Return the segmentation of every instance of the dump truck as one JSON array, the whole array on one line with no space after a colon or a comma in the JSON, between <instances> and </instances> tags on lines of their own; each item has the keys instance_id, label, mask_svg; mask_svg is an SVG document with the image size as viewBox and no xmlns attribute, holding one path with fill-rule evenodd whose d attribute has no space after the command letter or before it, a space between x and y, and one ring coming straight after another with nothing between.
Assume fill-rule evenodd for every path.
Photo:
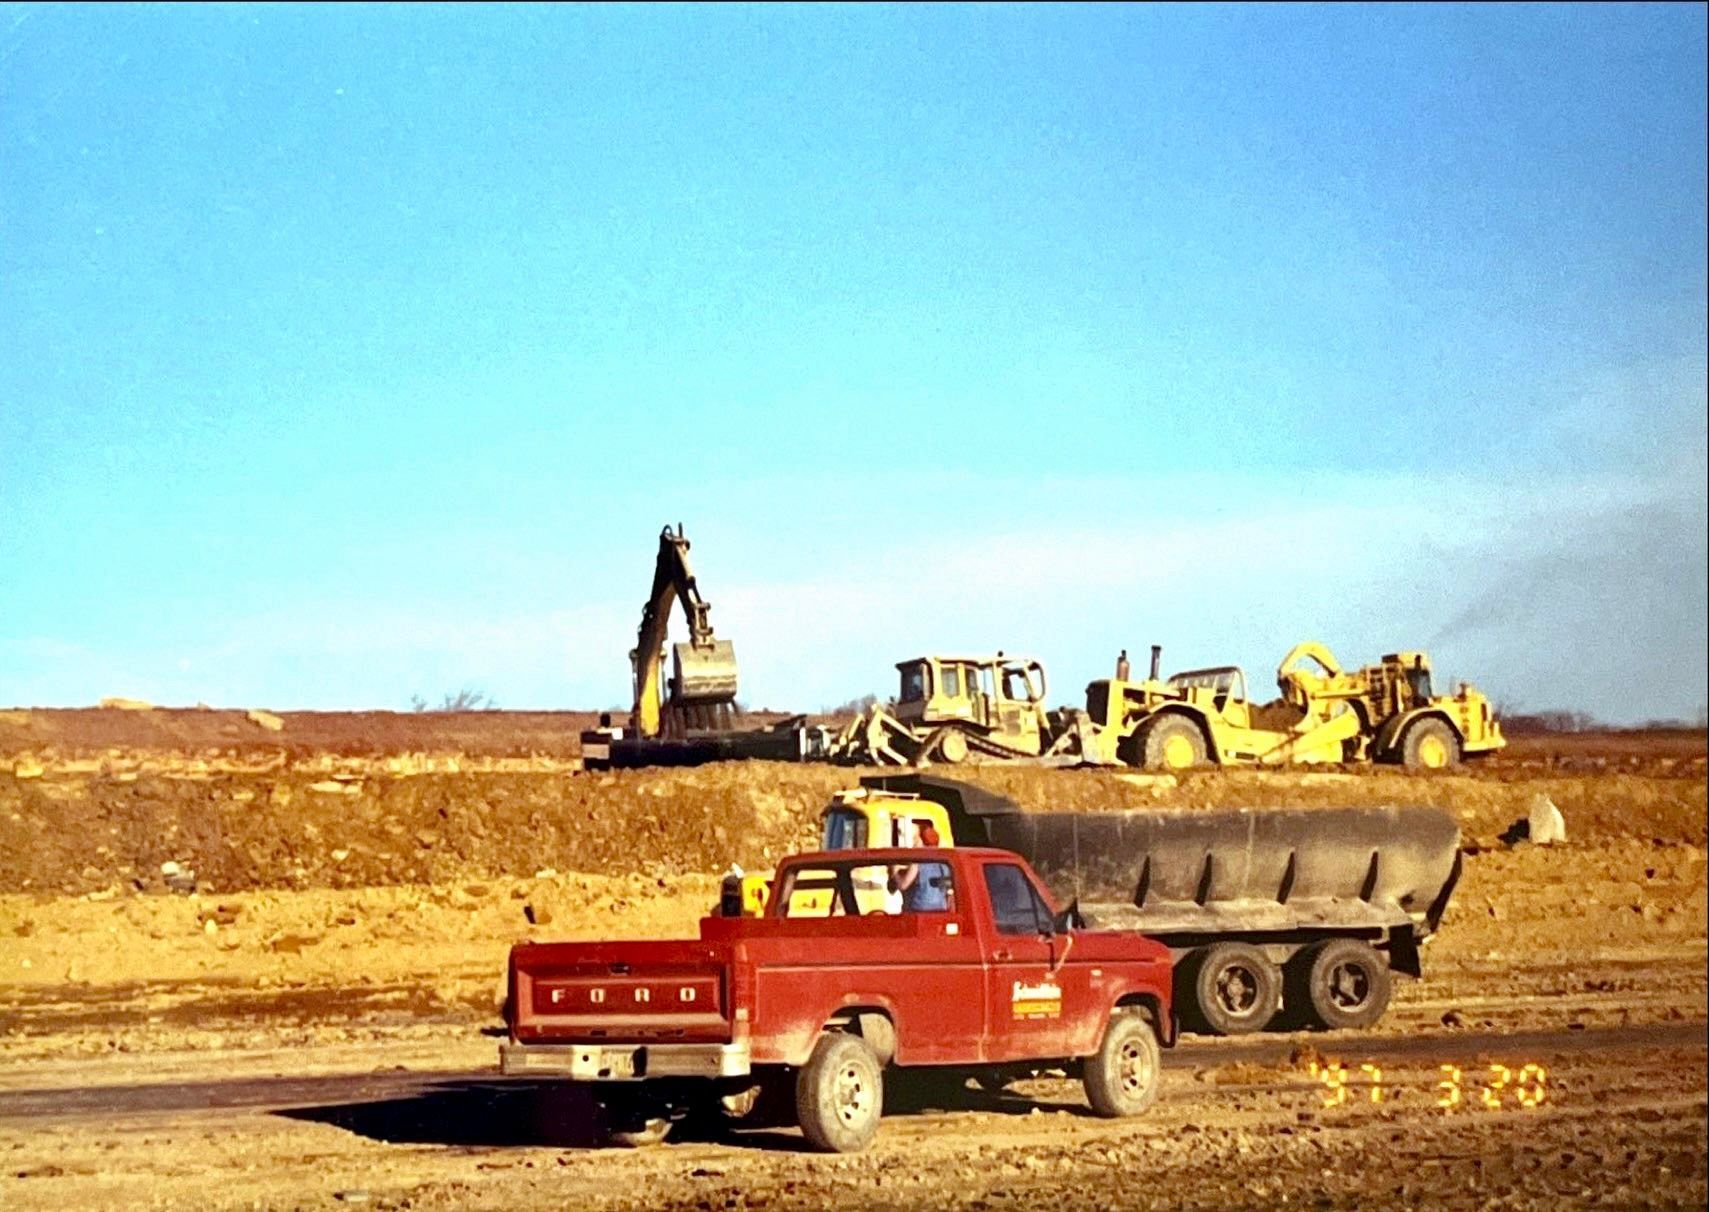
<instances>
[{"instance_id":1,"label":"dump truck","mask_svg":"<svg viewBox=\"0 0 1709 1212\"><path fill-rule=\"evenodd\" d=\"M1458 827L1450 814L1432 807L1071 812L1032 812L973 784L938 775L913 773L865 776L858 787L837 793L822 814L821 843L826 850L913 845L929 825L945 845L998 847L1021 855L1076 914L1102 927L1137 931L1168 945L1175 961L1174 999L1185 1029L1208 1034L1240 1035L1274 1025L1330 1029L1370 1027L1386 1010L1395 975L1422 976L1421 950L1440 925L1462 869ZM732 871L721 887L720 914L748 917L765 912L772 891L766 876ZM892 912L895 894L880 881L858 890L861 912ZM791 911L810 916L822 910L809 898Z\"/></svg>"},{"instance_id":2,"label":"dump truck","mask_svg":"<svg viewBox=\"0 0 1709 1212\"><path fill-rule=\"evenodd\" d=\"M695 940L523 943L510 950L502 1072L568 1080L593 1091L619 1144L661 1141L678 1119L759 1100L768 1085L782 1090L809 1145L824 1152L865 1149L879 1129L887 1077L899 1072L995 1082L1045 1069L1079 1075L1094 1113L1111 1118L1140 1114L1157 1098L1162 1046L1174 1043L1169 950L1127 931L1096 931L1072 924L1020 858L1006 850L962 848L953 850L842 850L793 856L779 866L773 911L761 918L706 917ZM929 865L938 895L934 905L891 914L861 912L854 885L901 865ZM825 911L807 917L789 911L807 888Z\"/></svg>"},{"instance_id":3,"label":"dump truck","mask_svg":"<svg viewBox=\"0 0 1709 1212\"><path fill-rule=\"evenodd\" d=\"M1034 658L1010 656L1000 651L993 655L927 655L898 662L899 692L894 702L869 708L846 726L830 745L831 760L854 764L918 766L996 760L1077 760L1076 712L1051 711L1046 705L1047 686L1043 664Z\"/></svg>"},{"instance_id":4,"label":"dump truck","mask_svg":"<svg viewBox=\"0 0 1709 1212\"><path fill-rule=\"evenodd\" d=\"M1434 693L1428 655L1417 650L1387 654L1376 664L1345 672L1327 647L1311 640L1293 647L1276 670L1281 702L1273 708L1291 717L1283 727L1261 726L1247 691L1246 674L1237 666L1218 666L1159 677L1160 647L1153 645L1149 678L1136 682L1118 678L1092 681L1086 689L1088 728L1081 731L1081 750L1087 761L1175 771L1201 765L1279 765L1378 762L1420 769L1443 769L1502 748L1506 743L1488 698L1465 682L1451 696Z\"/></svg>"}]
</instances>

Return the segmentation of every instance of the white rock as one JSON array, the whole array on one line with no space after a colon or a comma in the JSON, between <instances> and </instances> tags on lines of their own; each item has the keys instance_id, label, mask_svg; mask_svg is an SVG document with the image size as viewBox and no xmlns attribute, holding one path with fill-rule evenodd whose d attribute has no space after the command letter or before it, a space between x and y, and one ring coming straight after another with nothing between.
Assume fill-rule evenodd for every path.
<instances>
[{"instance_id":1,"label":"white rock","mask_svg":"<svg viewBox=\"0 0 1709 1212\"><path fill-rule=\"evenodd\" d=\"M1546 795L1539 794L1533 798L1528 816L1529 839L1532 843L1545 845L1566 841L1566 832L1564 818L1559 810Z\"/></svg>"}]
</instances>

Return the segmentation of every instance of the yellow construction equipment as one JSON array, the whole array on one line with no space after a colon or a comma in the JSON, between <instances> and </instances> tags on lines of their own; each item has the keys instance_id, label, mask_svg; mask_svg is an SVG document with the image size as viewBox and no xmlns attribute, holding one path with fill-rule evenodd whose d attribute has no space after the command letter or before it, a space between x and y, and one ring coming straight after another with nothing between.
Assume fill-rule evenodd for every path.
<instances>
[{"instance_id":1,"label":"yellow construction equipment","mask_svg":"<svg viewBox=\"0 0 1709 1212\"><path fill-rule=\"evenodd\" d=\"M1086 690L1091 729L1083 754L1089 761L1173 770L1202 765L1280 765L1376 761L1437 770L1506 745L1488 698L1464 682L1453 696L1434 694L1428 657L1417 651L1386 654L1379 663L1346 673L1324 644L1308 642L1294 646L1277 669L1283 709L1295 718L1283 727L1257 727L1242 669L1227 666L1185 671L1164 680L1159 677L1160 648L1153 646L1150 676L1139 683L1116 678L1093 681Z\"/></svg>"},{"instance_id":2,"label":"yellow construction equipment","mask_svg":"<svg viewBox=\"0 0 1709 1212\"><path fill-rule=\"evenodd\" d=\"M680 522L674 534L668 524L661 531L651 593L644 605L635 649L630 655L634 688L634 703L631 725L643 740L663 736L680 740L695 731L727 730L732 726L737 688L737 667L732 643L715 638L709 616L710 606L701 596L688 559L689 545ZM681 601L689 631L689 642L672 645L672 669L667 697L662 688L662 666L672 599Z\"/></svg>"},{"instance_id":3,"label":"yellow construction equipment","mask_svg":"<svg viewBox=\"0 0 1709 1212\"><path fill-rule=\"evenodd\" d=\"M850 723L832 744L831 753L834 760L881 765L957 764L970 761L1032 759L1067 755L1072 749L1070 733L1074 713L1051 712L1045 705L1046 681L1042 663L1030 658L1008 656L999 651L995 656L928 655L897 663L901 692L891 704L873 706Z\"/></svg>"}]
</instances>

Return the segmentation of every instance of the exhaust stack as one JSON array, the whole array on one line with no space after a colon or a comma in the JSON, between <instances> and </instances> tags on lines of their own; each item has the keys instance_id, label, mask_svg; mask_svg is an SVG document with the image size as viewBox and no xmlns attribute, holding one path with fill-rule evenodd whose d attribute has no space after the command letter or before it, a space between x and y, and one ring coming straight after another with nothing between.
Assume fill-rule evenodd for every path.
<instances>
[{"instance_id":1,"label":"exhaust stack","mask_svg":"<svg viewBox=\"0 0 1709 1212\"><path fill-rule=\"evenodd\" d=\"M1151 644L1150 668L1149 679L1154 682L1160 680L1160 668L1161 644Z\"/></svg>"}]
</instances>

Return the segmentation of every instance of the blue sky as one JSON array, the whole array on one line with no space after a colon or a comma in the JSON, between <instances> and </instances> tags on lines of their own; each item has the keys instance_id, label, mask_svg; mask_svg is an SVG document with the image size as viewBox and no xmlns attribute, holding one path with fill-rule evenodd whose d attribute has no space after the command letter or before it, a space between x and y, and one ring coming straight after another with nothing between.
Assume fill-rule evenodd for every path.
<instances>
[{"instance_id":1,"label":"blue sky","mask_svg":"<svg viewBox=\"0 0 1709 1212\"><path fill-rule=\"evenodd\" d=\"M1510 706L1580 706L1617 721L1697 713L1706 696L1705 10L1701 7L947 8L2 6L0 30L0 702L71 706L119 693L169 703L394 708L468 684L510 707L607 707L628 697L627 658L660 524L686 522L715 624L736 643L750 702L809 709L891 686L893 662L927 648L1032 650L1047 661L1055 700L1073 702L1120 648L1163 642L1169 666L1241 661L1259 690L1295 639L1321 637L1351 662L1429 642L1444 673L1473 679Z\"/></svg>"}]
</instances>

